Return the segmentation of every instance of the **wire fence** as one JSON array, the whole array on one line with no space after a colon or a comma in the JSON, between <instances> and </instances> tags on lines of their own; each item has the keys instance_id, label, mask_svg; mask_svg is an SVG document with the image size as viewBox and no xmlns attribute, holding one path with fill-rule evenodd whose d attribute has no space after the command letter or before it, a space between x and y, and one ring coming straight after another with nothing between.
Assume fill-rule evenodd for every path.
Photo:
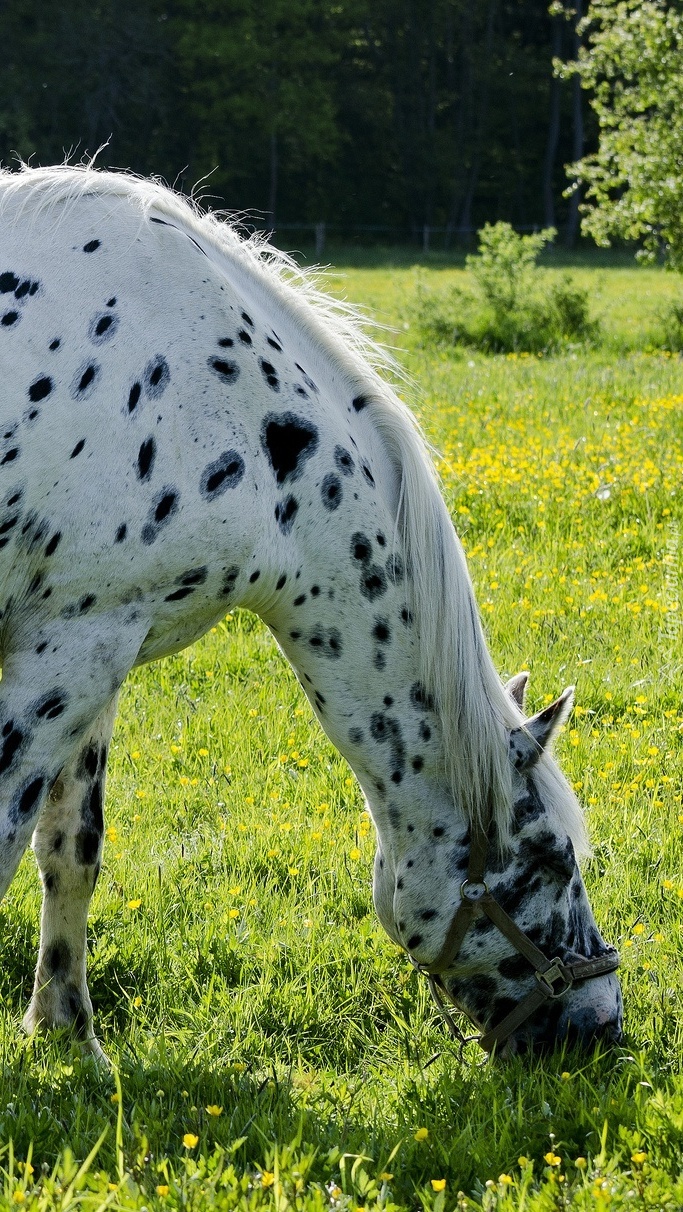
<instances>
[{"instance_id":1,"label":"wire fence","mask_svg":"<svg viewBox=\"0 0 683 1212\"><path fill-rule=\"evenodd\" d=\"M322 220L315 222L282 222L255 224L255 229L265 231L275 238L279 232L301 232L314 244L316 257L321 256L329 239L378 238L385 238L394 243L405 243L418 245L426 255L430 250L447 251L454 246L471 246L478 229L472 226L436 225L409 226L405 225L329 223ZM517 232L536 232L541 230L540 224L528 225L514 225Z\"/></svg>"}]
</instances>

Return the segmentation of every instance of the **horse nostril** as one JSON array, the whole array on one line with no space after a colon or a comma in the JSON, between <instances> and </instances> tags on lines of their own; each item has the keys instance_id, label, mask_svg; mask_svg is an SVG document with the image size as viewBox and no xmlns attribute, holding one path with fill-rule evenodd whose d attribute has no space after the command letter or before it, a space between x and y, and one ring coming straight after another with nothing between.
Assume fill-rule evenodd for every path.
<instances>
[{"instance_id":1,"label":"horse nostril","mask_svg":"<svg viewBox=\"0 0 683 1212\"><path fill-rule=\"evenodd\" d=\"M564 1037L570 1046L591 1047L601 1043L608 1046L618 1045L622 1038L622 1031L619 1021L609 1020L605 1022L599 1022L594 1019L581 1022L570 1022Z\"/></svg>"},{"instance_id":2,"label":"horse nostril","mask_svg":"<svg viewBox=\"0 0 683 1212\"><path fill-rule=\"evenodd\" d=\"M618 1023L606 1023L603 1027L598 1029L595 1033L595 1038L603 1040L607 1043L616 1045L620 1044L623 1037L622 1029Z\"/></svg>"}]
</instances>

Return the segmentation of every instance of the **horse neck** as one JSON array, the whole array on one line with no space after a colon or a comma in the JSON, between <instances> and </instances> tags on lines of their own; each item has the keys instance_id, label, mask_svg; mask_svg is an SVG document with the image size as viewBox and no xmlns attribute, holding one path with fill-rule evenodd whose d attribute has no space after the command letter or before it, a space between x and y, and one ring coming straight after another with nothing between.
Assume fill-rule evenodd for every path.
<instances>
[{"instance_id":1,"label":"horse neck","mask_svg":"<svg viewBox=\"0 0 683 1212\"><path fill-rule=\"evenodd\" d=\"M359 452L351 445L353 473L340 477L343 493L341 504L322 521L320 514L297 514L298 533L304 536L288 573L277 572L287 580L262 614L294 667L327 735L347 759L363 788L384 849L396 853L433 833L447 818L454 829L457 821L446 779L441 720L421 680L419 622L413 615L410 570L396 522L396 484L389 466L382 466L381 450Z\"/></svg>"}]
</instances>

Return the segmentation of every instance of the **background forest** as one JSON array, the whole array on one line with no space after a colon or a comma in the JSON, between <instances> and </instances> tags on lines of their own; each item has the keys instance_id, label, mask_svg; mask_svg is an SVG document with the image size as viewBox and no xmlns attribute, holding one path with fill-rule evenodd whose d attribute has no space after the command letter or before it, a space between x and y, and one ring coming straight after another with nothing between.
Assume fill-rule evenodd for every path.
<instances>
[{"instance_id":1,"label":"background forest","mask_svg":"<svg viewBox=\"0 0 683 1212\"><path fill-rule=\"evenodd\" d=\"M61 0L59 5L17 0L0 6L0 157L7 166L15 153L43 164L92 153L109 140L97 163L158 175L188 191L203 176L211 205L249 211L257 223L272 227L323 222L341 236L424 241L424 227L439 228L438 246L461 241L486 221L507 220L519 228L557 225L561 239L571 245L578 233L578 199L562 197L568 183L562 165L581 156L585 143L580 81L553 77L553 57L574 58L578 44L575 27L583 12L580 0L569 15L549 13L545 0L263 0Z\"/></svg>"}]
</instances>

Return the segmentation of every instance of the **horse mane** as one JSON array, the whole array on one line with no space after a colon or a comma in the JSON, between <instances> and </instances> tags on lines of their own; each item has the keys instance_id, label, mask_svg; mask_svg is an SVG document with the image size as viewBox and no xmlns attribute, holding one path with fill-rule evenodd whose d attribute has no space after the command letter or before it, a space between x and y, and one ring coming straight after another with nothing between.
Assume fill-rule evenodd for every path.
<instances>
[{"instance_id":1,"label":"horse mane","mask_svg":"<svg viewBox=\"0 0 683 1212\"><path fill-rule=\"evenodd\" d=\"M507 731L524 725L524 717L503 687L487 648L464 553L444 503L429 452L412 414L386 379L397 376L396 361L362 328L366 318L358 307L334 299L320 287L321 270L302 269L290 256L271 245L263 232L243 238L235 219L220 213L202 212L194 199L179 195L160 182L123 172L101 171L87 165L35 168L22 165L17 174L0 170L0 214L12 206L16 220L41 210L54 210L57 225L72 206L85 196L129 201L145 220L153 215L179 225L234 283L235 279L266 309L278 302L321 357L340 370L356 395L364 395L369 402L364 414L375 425L395 469L400 488L395 530L401 535L410 588L409 605L417 622L419 679L433 701L442 729L445 772L455 802L473 820L483 820L491 810L503 845L508 838L511 821L511 777ZM587 852L583 816L575 795L550 754L544 752L535 768L535 778L552 822L569 833L579 854Z\"/></svg>"}]
</instances>

